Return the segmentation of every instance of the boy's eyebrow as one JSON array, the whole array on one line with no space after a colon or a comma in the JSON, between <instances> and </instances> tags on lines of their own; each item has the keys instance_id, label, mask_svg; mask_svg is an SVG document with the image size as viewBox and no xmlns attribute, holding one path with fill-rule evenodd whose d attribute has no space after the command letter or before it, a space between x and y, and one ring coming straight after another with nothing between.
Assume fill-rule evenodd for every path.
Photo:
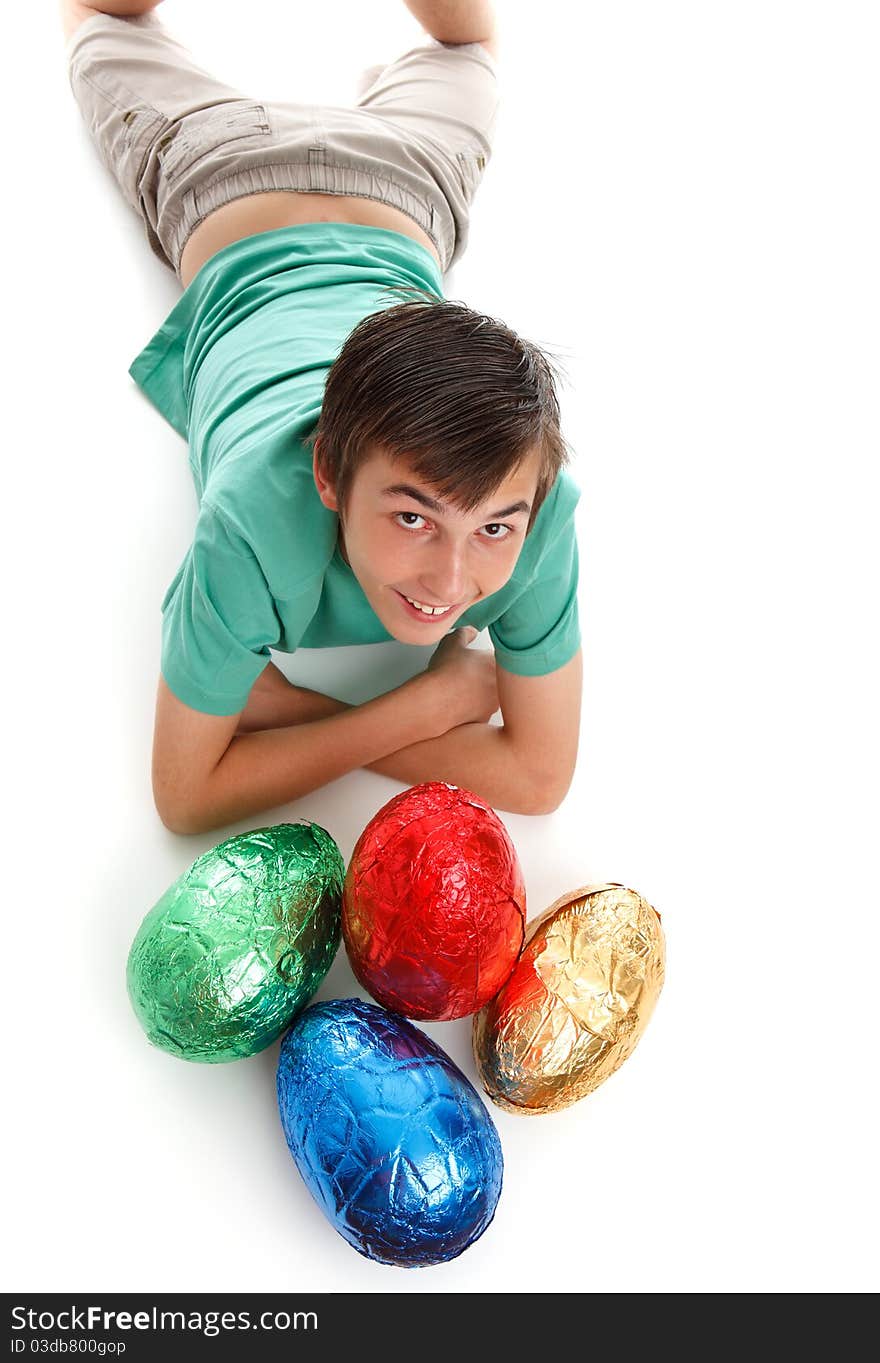
<instances>
[{"instance_id":1,"label":"boy's eyebrow","mask_svg":"<svg viewBox=\"0 0 880 1363\"><path fill-rule=\"evenodd\" d=\"M383 488L381 495L387 497L407 496L417 501L428 509L443 515L447 509L444 504L431 497L427 494L408 484L399 483ZM531 506L527 501L522 500L504 509L493 512L489 518L490 521L521 512L531 513Z\"/></svg>"}]
</instances>

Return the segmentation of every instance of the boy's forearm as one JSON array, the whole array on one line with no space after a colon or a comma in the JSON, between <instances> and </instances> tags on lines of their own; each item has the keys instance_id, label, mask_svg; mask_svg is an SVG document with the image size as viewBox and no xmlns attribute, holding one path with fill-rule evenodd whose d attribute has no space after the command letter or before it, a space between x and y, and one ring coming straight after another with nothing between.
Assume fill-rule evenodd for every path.
<instances>
[{"instance_id":1,"label":"boy's forearm","mask_svg":"<svg viewBox=\"0 0 880 1363\"><path fill-rule=\"evenodd\" d=\"M504 728L482 723L468 723L449 730L440 737L415 743L386 757L367 764L368 769L410 785L428 781L445 781L467 788L497 810L522 814L540 814L550 812L552 808L528 780Z\"/></svg>"},{"instance_id":2,"label":"boy's forearm","mask_svg":"<svg viewBox=\"0 0 880 1363\"><path fill-rule=\"evenodd\" d=\"M252 690L245 708L239 718L237 734L301 724L341 713L351 708L348 704L318 692L291 684L273 663L269 663Z\"/></svg>"},{"instance_id":3,"label":"boy's forearm","mask_svg":"<svg viewBox=\"0 0 880 1363\"><path fill-rule=\"evenodd\" d=\"M238 732L188 808L175 815L168 826L178 833L195 834L218 828L300 798L342 776L422 739L436 731L436 680L424 674L361 706L348 707L319 719L245 733Z\"/></svg>"},{"instance_id":4,"label":"boy's forearm","mask_svg":"<svg viewBox=\"0 0 880 1363\"><path fill-rule=\"evenodd\" d=\"M432 780L445 780L471 790L496 808L507 812L532 813L549 812L536 791L530 788L504 729L485 724L471 723L452 728L439 737L418 741L363 765L369 770L410 785ZM259 690L255 687L239 725L239 732L250 732L260 728L276 728L301 724L354 708L331 697L292 685L271 663L262 677Z\"/></svg>"}]
</instances>

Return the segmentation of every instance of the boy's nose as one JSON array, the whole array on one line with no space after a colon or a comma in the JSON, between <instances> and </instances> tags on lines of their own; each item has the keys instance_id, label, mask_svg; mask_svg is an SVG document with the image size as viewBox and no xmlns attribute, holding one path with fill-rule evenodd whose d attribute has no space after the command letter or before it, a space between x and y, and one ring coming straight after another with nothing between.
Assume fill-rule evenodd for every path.
<instances>
[{"instance_id":1,"label":"boy's nose","mask_svg":"<svg viewBox=\"0 0 880 1363\"><path fill-rule=\"evenodd\" d=\"M439 605L458 604L473 594L470 590L465 553L448 553L420 578L420 586L428 595L428 602Z\"/></svg>"}]
</instances>

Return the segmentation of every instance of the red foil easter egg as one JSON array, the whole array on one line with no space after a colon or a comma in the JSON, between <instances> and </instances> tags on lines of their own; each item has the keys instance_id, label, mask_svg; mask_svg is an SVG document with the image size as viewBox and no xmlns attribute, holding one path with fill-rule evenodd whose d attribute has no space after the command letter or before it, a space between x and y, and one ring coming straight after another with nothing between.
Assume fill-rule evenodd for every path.
<instances>
[{"instance_id":1,"label":"red foil easter egg","mask_svg":"<svg viewBox=\"0 0 880 1363\"><path fill-rule=\"evenodd\" d=\"M523 945L526 914L525 886L517 855L509 834L493 809L471 792L441 781L415 785L387 803L368 824L354 848L344 884L342 924L344 943L356 978L378 1003L411 1019L448 1020L474 1014L498 992L512 971Z\"/></svg>"}]
</instances>

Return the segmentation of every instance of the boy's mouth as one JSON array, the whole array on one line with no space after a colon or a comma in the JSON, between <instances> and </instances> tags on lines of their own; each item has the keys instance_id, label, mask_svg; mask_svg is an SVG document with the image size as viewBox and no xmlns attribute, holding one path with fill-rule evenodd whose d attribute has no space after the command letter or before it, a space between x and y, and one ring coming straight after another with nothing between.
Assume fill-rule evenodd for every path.
<instances>
[{"instance_id":1,"label":"boy's mouth","mask_svg":"<svg viewBox=\"0 0 880 1363\"><path fill-rule=\"evenodd\" d=\"M459 608L455 603L439 607L426 603L418 602L393 588L398 596L403 607L410 617L429 623L441 621L445 619Z\"/></svg>"}]
</instances>

